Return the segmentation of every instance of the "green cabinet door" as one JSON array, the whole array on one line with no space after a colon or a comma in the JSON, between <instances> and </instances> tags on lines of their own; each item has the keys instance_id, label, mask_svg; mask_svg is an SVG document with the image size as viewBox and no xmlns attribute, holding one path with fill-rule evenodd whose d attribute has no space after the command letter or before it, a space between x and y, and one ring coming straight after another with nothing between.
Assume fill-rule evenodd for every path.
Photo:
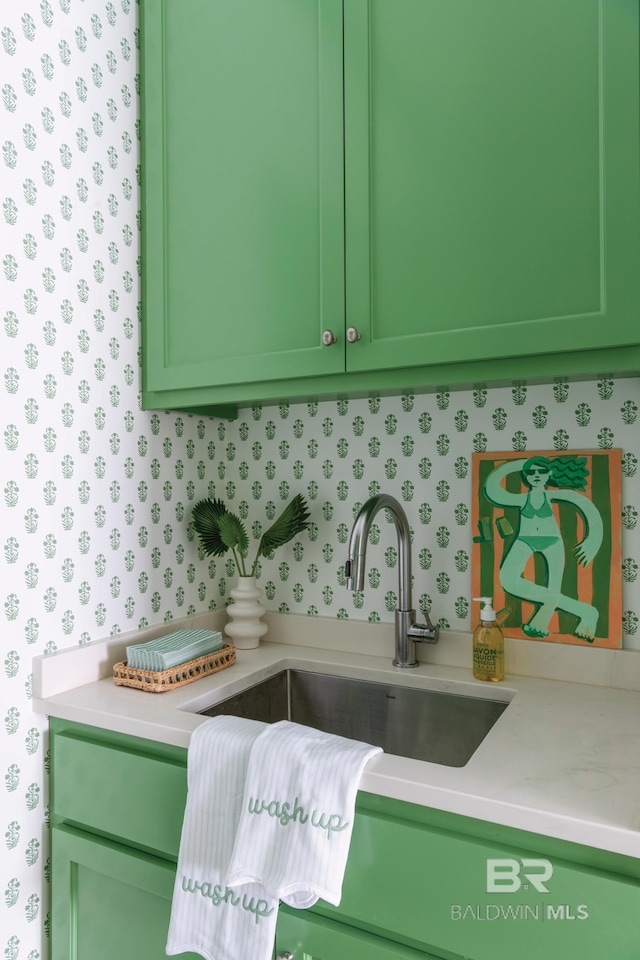
<instances>
[{"instance_id":1,"label":"green cabinet door","mask_svg":"<svg viewBox=\"0 0 640 960\"><path fill-rule=\"evenodd\" d=\"M277 931L277 953L292 953L295 960L413 960L430 957L475 960L562 960L639 959L640 862L631 858L362 792L359 797L339 908L320 900L309 912L280 909ZM52 717L51 721L52 960L161 960L164 954L187 785L186 750Z\"/></svg>"},{"instance_id":2,"label":"green cabinet door","mask_svg":"<svg viewBox=\"0 0 640 960\"><path fill-rule=\"evenodd\" d=\"M347 370L358 371L593 349L639 343L640 271L638 0L404 0L345 0L346 281L348 322L358 328L361 340L347 346Z\"/></svg>"},{"instance_id":3,"label":"green cabinet door","mask_svg":"<svg viewBox=\"0 0 640 960\"><path fill-rule=\"evenodd\" d=\"M344 320L342 0L142 0L143 97L143 284L144 393L331 373L344 370ZM329 347L323 344L323 331L332 330L338 341Z\"/></svg>"},{"instance_id":4,"label":"green cabinet door","mask_svg":"<svg viewBox=\"0 0 640 960\"><path fill-rule=\"evenodd\" d=\"M290 955L295 960L431 960L435 955L405 947L384 938L372 935L352 927L313 915L306 911L293 911L281 906L276 935L276 960Z\"/></svg>"},{"instance_id":5,"label":"green cabinet door","mask_svg":"<svg viewBox=\"0 0 640 960\"><path fill-rule=\"evenodd\" d=\"M51 960L164 960L175 871L173 864L77 831L66 826L52 828L52 903ZM195 953L184 953L181 960L200 960Z\"/></svg>"},{"instance_id":6,"label":"green cabinet door","mask_svg":"<svg viewBox=\"0 0 640 960\"><path fill-rule=\"evenodd\" d=\"M52 829L53 881L51 960L164 960L175 872L173 864L64 826L59 826ZM296 960L426 960L433 955L406 948L393 942L324 918L318 918L305 911L290 911L283 907L279 915L276 944L277 954L291 953ZM197 960L199 955L190 952L179 954L183 960Z\"/></svg>"},{"instance_id":7,"label":"green cabinet door","mask_svg":"<svg viewBox=\"0 0 640 960\"><path fill-rule=\"evenodd\" d=\"M272 0L141 0L143 65L143 405L233 414L219 405L387 391L515 377L599 374L602 368L637 371L640 339L640 171L639 10L635 0Z\"/></svg>"}]
</instances>

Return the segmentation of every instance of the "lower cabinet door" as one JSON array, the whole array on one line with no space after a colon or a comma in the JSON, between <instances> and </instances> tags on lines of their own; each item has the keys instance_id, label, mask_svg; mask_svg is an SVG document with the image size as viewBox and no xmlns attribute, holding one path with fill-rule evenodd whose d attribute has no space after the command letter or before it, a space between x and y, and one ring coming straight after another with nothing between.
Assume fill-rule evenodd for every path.
<instances>
[{"instance_id":1,"label":"lower cabinet door","mask_svg":"<svg viewBox=\"0 0 640 960\"><path fill-rule=\"evenodd\" d=\"M51 960L164 960L175 871L172 864L65 827L54 827L52 831L52 935ZM195 953L181 954L181 960L201 960Z\"/></svg>"},{"instance_id":2,"label":"lower cabinet door","mask_svg":"<svg viewBox=\"0 0 640 960\"><path fill-rule=\"evenodd\" d=\"M175 872L173 864L65 826L52 828L52 933L51 960L164 960ZM290 954L297 960L425 960L433 955L410 949L340 923L282 907L279 915L275 955ZM179 960L202 960L195 953L182 953Z\"/></svg>"},{"instance_id":3,"label":"lower cabinet door","mask_svg":"<svg viewBox=\"0 0 640 960\"><path fill-rule=\"evenodd\" d=\"M379 937L346 925L315 916L305 911L291 911L285 907L280 907L276 938L276 960L287 960L291 957L295 960L435 960L434 955L402 946L383 937Z\"/></svg>"}]
</instances>

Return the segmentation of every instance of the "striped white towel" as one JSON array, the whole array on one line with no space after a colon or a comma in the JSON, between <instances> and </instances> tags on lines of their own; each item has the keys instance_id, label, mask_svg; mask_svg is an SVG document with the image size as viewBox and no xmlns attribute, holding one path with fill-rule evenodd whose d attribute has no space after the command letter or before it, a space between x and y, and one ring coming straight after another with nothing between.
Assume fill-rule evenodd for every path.
<instances>
[{"instance_id":1,"label":"striped white towel","mask_svg":"<svg viewBox=\"0 0 640 960\"><path fill-rule=\"evenodd\" d=\"M179 854L166 953L172 955L193 951L210 960L268 960L272 957L278 908L278 900L265 895L263 888L254 882L233 891L227 886L226 875L238 824L250 752L253 744L267 725L252 720L221 716L208 719L193 732L188 753L188 793Z\"/></svg>"},{"instance_id":2,"label":"striped white towel","mask_svg":"<svg viewBox=\"0 0 640 960\"><path fill-rule=\"evenodd\" d=\"M141 644L131 645L126 648L128 666L138 669L160 671L170 669L197 657L204 656L222 648L223 641L221 632L199 629L182 629Z\"/></svg>"},{"instance_id":3,"label":"striped white towel","mask_svg":"<svg viewBox=\"0 0 640 960\"><path fill-rule=\"evenodd\" d=\"M329 734L288 721L282 721L267 727L256 740L251 750L238 831L226 883L236 889L243 884L257 882L272 898L279 898L291 906L302 909L312 906L320 897L336 906L340 903L343 879L353 826L357 790L364 767L370 758L383 751L379 747Z\"/></svg>"}]
</instances>

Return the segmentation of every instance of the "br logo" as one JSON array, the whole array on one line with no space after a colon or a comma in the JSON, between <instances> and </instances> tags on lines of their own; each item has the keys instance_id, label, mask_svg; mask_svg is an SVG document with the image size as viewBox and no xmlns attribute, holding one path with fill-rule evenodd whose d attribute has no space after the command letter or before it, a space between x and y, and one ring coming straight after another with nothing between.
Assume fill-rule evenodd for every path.
<instances>
[{"instance_id":1,"label":"br logo","mask_svg":"<svg viewBox=\"0 0 640 960\"><path fill-rule=\"evenodd\" d=\"M548 859L526 858L519 859L511 858L488 858L486 868L486 892L491 893L514 893L523 888L527 890L530 884L538 893L548 893L547 882L551 879L553 872L553 866Z\"/></svg>"}]
</instances>

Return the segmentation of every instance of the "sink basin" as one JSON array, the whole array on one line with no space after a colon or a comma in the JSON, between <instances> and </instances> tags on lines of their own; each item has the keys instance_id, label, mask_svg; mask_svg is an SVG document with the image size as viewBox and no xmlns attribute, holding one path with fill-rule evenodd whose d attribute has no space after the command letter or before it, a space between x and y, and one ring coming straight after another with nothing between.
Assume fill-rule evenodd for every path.
<instances>
[{"instance_id":1,"label":"sink basin","mask_svg":"<svg viewBox=\"0 0 640 960\"><path fill-rule=\"evenodd\" d=\"M382 747L386 753L457 767L465 765L506 708L509 702L342 677L292 669L281 672L220 703L199 712L211 716L232 715L271 723L286 719L334 734L367 742Z\"/></svg>"}]
</instances>

